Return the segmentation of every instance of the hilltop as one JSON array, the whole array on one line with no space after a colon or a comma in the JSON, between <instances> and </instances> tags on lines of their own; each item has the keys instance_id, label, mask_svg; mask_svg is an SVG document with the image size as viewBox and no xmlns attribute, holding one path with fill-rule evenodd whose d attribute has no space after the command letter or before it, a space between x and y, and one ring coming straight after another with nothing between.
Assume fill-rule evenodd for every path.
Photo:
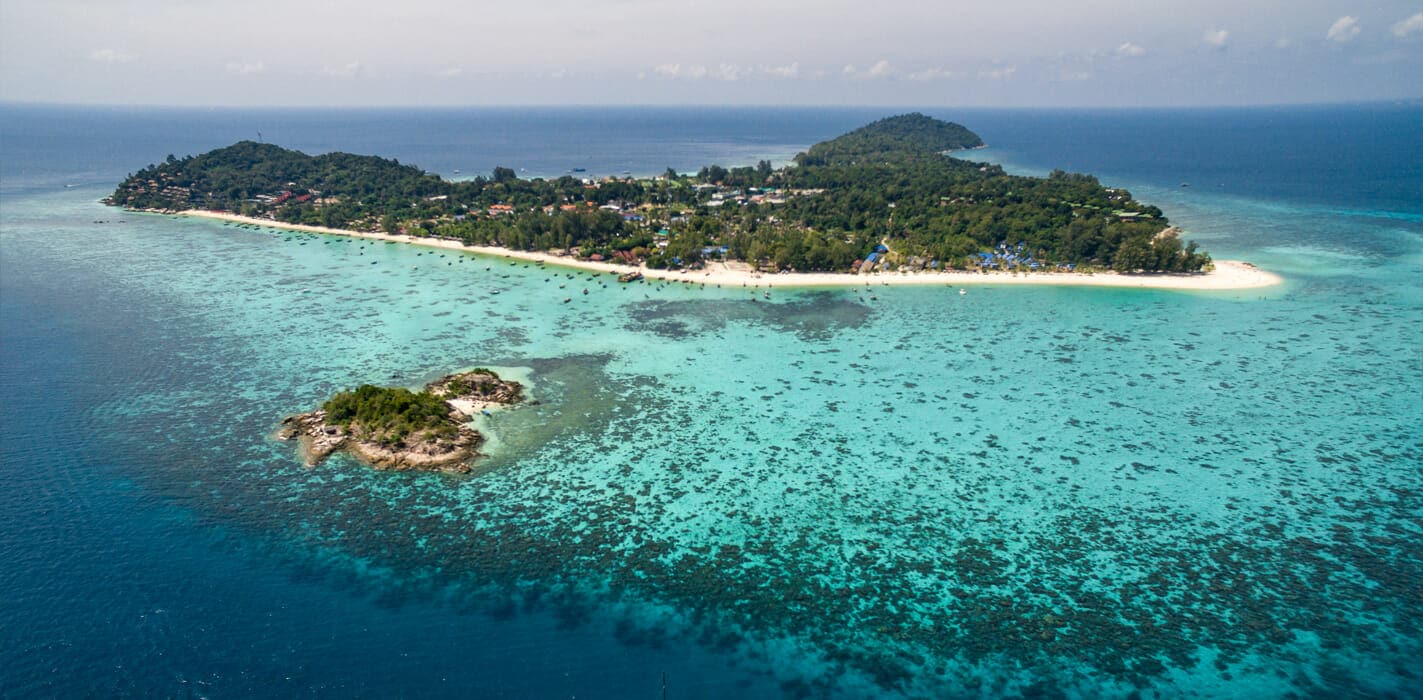
<instances>
[{"instance_id":1,"label":"hilltop","mask_svg":"<svg viewBox=\"0 0 1423 700\"><path fill-rule=\"evenodd\" d=\"M934 119L918 112L882 119L828 141L813 145L797 163L802 166L848 163L862 158L877 157L893 154L902 157L930 157L952 151L984 147L984 143L978 135L960 124Z\"/></svg>"}]
</instances>

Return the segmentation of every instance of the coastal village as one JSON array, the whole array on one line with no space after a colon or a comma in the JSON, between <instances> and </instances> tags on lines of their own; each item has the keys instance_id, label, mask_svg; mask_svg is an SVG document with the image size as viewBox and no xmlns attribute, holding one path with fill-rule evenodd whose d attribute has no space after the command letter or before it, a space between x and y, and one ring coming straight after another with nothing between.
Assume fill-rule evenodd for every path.
<instances>
[{"instance_id":1,"label":"coastal village","mask_svg":"<svg viewBox=\"0 0 1423 700\"><path fill-rule=\"evenodd\" d=\"M1046 178L1011 175L1000 166L950 157L952 151L982 146L980 138L962 126L913 114L887 118L813 146L779 169L765 159L752 166L707 166L695 173L666 172L652 177L615 176L593 177L576 167L557 177L524 178L511 168L496 166L488 176L449 180L394 160L338 152L314 156L250 140L193 157L168 159L128 178L108 201L129 208L177 211L204 210L276 223L437 240L651 270L696 271L711 263L736 264L756 273L1004 272L1018 274L1098 272L1199 272L1211 265L1209 256L1184 243L1159 209L1134 200L1128 191L1105 187L1093 176L1055 171Z\"/></svg>"},{"instance_id":2,"label":"coastal village","mask_svg":"<svg viewBox=\"0 0 1423 700\"><path fill-rule=\"evenodd\" d=\"M662 175L646 178L604 176L575 178L587 196L523 209L502 201L479 209L451 204L449 195L434 195L423 198L433 211L428 216L386 232L376 216L346 224L347 229L364 232L379 232L425 237L442 225L478 219L512 218L517 214L541 212L545 215L598 211L616 215L630 231L650 236L649 246L614 251L611 255L590 251L585 253L575 248L548 250L551 254L601 262L618 262L631 265L642 264L650 250L666 250L676 230L688 224L697 208L714 209L725 207L772 207L785 204L789 198L822 195L824 189L789 189L772 187L735 187L720 183L689 183L685 178ZM239 211L209 207L210 212L238 214L279 224L286 223L277 216L281 206L288 203L309 204L316 210L341 203L340 197L324 197L320 190L306 189L296 182L289 182L281 189L252 196ZM156 194L170 204L155 211L184 212L211 200L211 193L193 193L192 188L174 183L182 174L161 173L153 179L129 182L126 190L135 195ZM641 204L616 198L601 202L596 192L609 185L621 185L642 190L659 187L686 188L696 198L681 208ZM855 270L883 269L887 259L882 250L870 260L856 261ZM702 246L700 254L706 260L723 259L728 250L726 245ZM765 223L780 223L774 215L767 215ZM675 266L684 266L681 258L672 258ZM689 262L690 270L700 266Z\"/></svg>"},{"instance_id":3,"label":"coastal village","mask_svg":"<svg viewBox=\"0 0 1423 700\"><path fill-rule=\"evenodd\" d=\"M575 248L549 249L547 254L581 260L639 266L646 264L650 253L667 250L677 230L687 227L698 210L751 207L762 218L757 222L774 225L780 222L773 209L794 198L820 196L824 188L796 189L765 186L736 187L722 183L694 183L681 176L660 175L646 178L622 177L578 178L579 186L587 192L587 198L520 209L509 203L495 203L478 210L460 206L385 233L441 239L437 232L442 225L482 219L512 218L517 214L555 214L598 211L618 216L633 236L646 236L648 245L612 250L609 254ZM1023 242L1002 241L992 249L956 263L917 255L899 255L883 242L874 245L864 259L856 259L844 272L859 274L898 271L908 273L947 270L1034 272L1041 271L1076 272L1074 263L1051 263L1041 259ZM341 203L341 198L324 196L319 190L305 189L289 181L283 189L253 196L241 215L281 224L277 211L286 203L309 204L316 210ZM596 193L607 185L629 186L643 190L662 187L686 188L695 195L689 206L674 207L612 199L600 204ZM194 201L205 197L167 179L130 183L129 188L134 194L156 193L172 202L171 211L184 211ZM728 245L720 241L699 248L697 257L688 261L677 255L668 258L672 269L700 270L708 262L727 262ZM347 225L352 231L381 232L381 220L372 217ZM762 273L795 273L795 268L781 269L769 260L745 268ZM966 198L943 196L939 206L952 207L976 203ZM1115 210L1111 215L1128 221L1143 216L1143 212ZM436 195L424 198L429 205L449 205L450 195ZM209 209L216 214L238 213L220 209ZM1163 233L1176 236L1178 229L1168 228ZM1115 198L1126 199L1112 190Z\"/></svg>"}]
</instances>

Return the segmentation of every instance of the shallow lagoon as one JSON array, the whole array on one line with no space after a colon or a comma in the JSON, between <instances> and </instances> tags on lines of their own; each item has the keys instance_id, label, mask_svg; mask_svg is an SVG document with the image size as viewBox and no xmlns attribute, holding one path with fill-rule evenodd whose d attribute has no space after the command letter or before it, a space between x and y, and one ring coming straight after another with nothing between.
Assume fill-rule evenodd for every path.
<instances>
[{"instance_id":1,"label":"shallow lagoon","mask_svg":"<svg viewBox=\"0 0 1423 700\"><path fill-rule=\"evenodd\" d=\"M164 694L197 682L233 692L286 688L374 693L399 687L612 698L658 691L663 670L675 696L1108 694L1411 693L1419 654L1420 499L1420 236L1412 219L1318 212L1157 187L1154 198L1219 256L1249 259L1290 278L1283 288L1243 294L1040 288L905 289L775 292L770 302L744 291L592 279L582 273L409 247L115 213L92 203L103 191L80 188L8 198L3 209L4 388L20 400L5 413L5 550L23 565L0 575L19 612L4 641L11 688L31 692L111 689ZM416 385L453 369L482 364L530 367L539 404L490 419L502 447L475 478L376 473L341 458L311 470L266 436L281 417L358 382ZM58 431L59 449L22 436L41 425Z\"/></svg>"}]
</instances>

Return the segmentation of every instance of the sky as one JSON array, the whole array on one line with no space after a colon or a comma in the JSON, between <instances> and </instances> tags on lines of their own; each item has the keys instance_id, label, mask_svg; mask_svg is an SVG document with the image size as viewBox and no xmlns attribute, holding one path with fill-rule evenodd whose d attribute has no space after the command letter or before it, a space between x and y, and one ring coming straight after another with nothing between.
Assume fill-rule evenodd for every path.
<instances>
[{"instance_id":1,"label":"sky","mask_svg":"<svg viewBox=\"0 0 1423 700\"><path fill-rule=\"evenodd\" d=\"M1063 0L814 0L297 0L0 0L0 100L12 102L210 106L382 106L668 104L1003 106L1163 106L1307 103L1423 98L1423 0L1202 0L1190 1Z\"/></svg>"}]
</instances>

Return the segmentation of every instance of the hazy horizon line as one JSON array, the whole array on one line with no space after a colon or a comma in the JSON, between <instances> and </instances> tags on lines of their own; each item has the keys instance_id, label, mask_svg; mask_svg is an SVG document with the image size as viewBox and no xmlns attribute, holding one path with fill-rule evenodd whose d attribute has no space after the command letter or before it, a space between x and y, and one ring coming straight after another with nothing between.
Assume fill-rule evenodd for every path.
<instances>
[{"instance_id":1,"label":"hazy horizon line","mask_svg":"<svg viewBox=\"0 0 1423 700\"><path fill-rule=\"evenodd\" d=\"M13 107L92 109L145 109L179 111L225 110L278 111L356 111L417 110L436 111L542 109L752 109L805 109L828 108L840 109L935 110L1005 110L1118 111L1253 109L1381 105L1423 105L1423 93L1417 96L1361 100L1241 103L1110 105L1022 105L882 104L804 103L775 104L750 102L742 103L519 103L497 104L377 104L355 105L291 104L254 105L232 104L187 104L35 101L0 99L0 106Z\"/></svg>"}]
</instances>

